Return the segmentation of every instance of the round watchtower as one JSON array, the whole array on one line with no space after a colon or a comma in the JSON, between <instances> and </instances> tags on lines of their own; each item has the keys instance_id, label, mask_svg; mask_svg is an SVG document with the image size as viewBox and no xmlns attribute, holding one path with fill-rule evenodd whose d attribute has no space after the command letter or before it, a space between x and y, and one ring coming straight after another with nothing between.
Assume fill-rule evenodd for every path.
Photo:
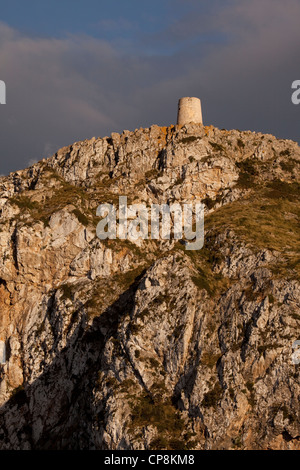
<instances>
[{"instance_id":1,"label":"round watchtower","mask_svg":"<svg viewBox=\"0 0 300 470\"><path fill-rule=\"evenodd\" d=\"M203 123L202 117L201 102L199 98L191 97L184 97L179 100L178 105L178 111L177 124L182 125L193 122L194 123Z\"/></svg>"}]
</instances>

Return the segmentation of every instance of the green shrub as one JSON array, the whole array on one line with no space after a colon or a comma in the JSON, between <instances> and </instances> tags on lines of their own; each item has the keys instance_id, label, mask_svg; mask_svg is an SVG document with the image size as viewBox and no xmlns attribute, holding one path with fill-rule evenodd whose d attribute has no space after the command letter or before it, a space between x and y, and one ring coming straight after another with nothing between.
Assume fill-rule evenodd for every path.
<instances>
[{"instance_id":1,"label":"green shrub","mask_svg":"<svg viewBox=\"0 0 300 470\"><path fill-rule=\"evenodd\" d=\"M80 223L85 226L88 226L89 222L89 220L87 216L82 213L79 209L74 209L73 212L74 214L77 218Z\"/></svg>"},{"instance_id":2,"label":"green shrub","mask_svg":"<svg viewBox=\"0 0 300 470\"><path fill-rule=\"evenodd\" d=\"M286 199L292 202L295 200L299 200L300 196L300 184L297 182L289 183L285 181L277 180L272 180L267 186L270 190L267 194L268 197L274 199Z\"/></svg>"},{"instance_id":3,"label":"green shrub","mask_svg":"<svg viewBox=\"0 0 300 470\"><path fill-rule=\"evenodd\" d=\"M210 368L212 368L216 367L217 361L220 359L221 355L220 353L216 354L212 354L214 353L207 351L209 352L203 352L201 356L201 364L202 364Z\"/></svg>"},{"instance_id":4,"label":"green shrub","mask_svg":"<svg viewBox=\"0 0 300 470\"><path fill-rule=\"evenodd\" d=\"M169 446L169 442L167 438L165 437L159 436L157 437L151 441L150 445L150 449L153 450L167 450Z\"/></svg>"},{"instance_id":5,"label":"green shrub","mask_svg":"<svg viewBox=\"0 0 300 470\"><path fill-rule=\"evenodd\" d=\"M25 404L27 400L27 396L25 390L24 385L20 385L14 389L11 393L10 400L12 404L16 405L21 406Z\"/></svg>"},{"instance_id":6,"label":"green shrub","mask_svg":"<svg viewBox=\"0 0 300 470\"><path fill-rule=\"evenodd\" d=\"M198 137L194 136L189 136L185 137L181 139L181 143L185 144L194 142L195 141L199 139Z\"/></svg>"},{"instance_id":7,"label":"green shrub","mask_svg":"<svg viewBox=\"0 0 300 470\"><path fill-rule=\"evenodd\" d=\"M32 210L39 209L39 206L38 202L34 201L32 201L29 197L25 196L21 196L18 198L14 198L10 199L10 201L11 203L16 205L21 209L29 210L30 211Z\"/></svg>"},{"instance_id":8,"label":"green shrub","mask_svg":"<svg viewBox=\"0 0 300 470\"><path fill-rule=\"evenodd\" d=\"M141 326L133 323L131 323L130 326L130 332L134 335L138 334L141 330Z\"/></svg>"},{"instance_id":9,"label":"green shrub","mask_svg":"<svg viewBox=\"0 0 300 470\"><path fill-rule=\"evenodd\" d=\"M214 387L213 389L206 393L205 394L201 404L202 404L203 407L216 407L216 406L221 398L223 393L223 390L219 382L217 382Z\"/></svg>"},{"instance_id":10,"label":"green shrub","mask_svg":"<svg viewBox=\"0 0 300 470\"><path fill-rule=\"evenodd\" d=\"M210 197L206 197L202 202L206 205L209 210L213 208L215 206L216 202L216 201L211 199Z\"/></svg>"},{"instance_id":11,"label":"green shrub","mask_svg":"<svg viewBox=\"0 0 300 470\"><path fill-rule=\"evenodd\" d=\"M135 397L134 402L131 402L132 410L132 421L131 430L136 433L141 428L151 425L157 429L158 436L154 438L150 445L151 449L156 450L168 449L173 450L179 449L186 450L194 447L194 442L190 440L191 436L184 435L185 423L176 407L173 405L170 397L163 399L162 396L168 391L163 383L157 384L151 389L150 394L145 394Z\"/></svg>"},{"instance_id":12,"label":"green shrub","mask_svg":"<svg viewBox=\"0 0 300 470\"><path fill-rule=\"evenodd\" d=\"M288 173L292 172L296 165L296 160L292 159L291 159L287 161L281 161L280 163L280 167L281 167L283 171L290 172Z\"/></svg>"},{"instance_id":13,"label":"green shrub","mask_svg":"<svg viewBox=\"0 0 300 470\"><path fill-rule=\"evenodd\" d=\"M215 142L210 141L209 143L213 148L216 152L217 151L221 152L225 150L223 146L222 145Z\"/></svg>"},{"instance_id":14,"label":"green shrub","mask_svg":"<svg viewBox=\"0 0 300 470\"><path fill-rule=\"evenodd\" d=\"M62 299L65 300L69 299L72 300L73 296L73 285L68 283L61 285L60 288L62 292Z\"/></svg>"},{"instance_id":15,"label":"green shrub","mask_svg":"<svg viewBox=\"0 0 300 470\"><path fill-rule=\"evenodd\" d=\"M239 178L237 182L237 186L244 188L249 188L253 187L255 182L255 178L253 178L259 174L250 158L247 158L247 159L240 162L236 162L236 166L240 169Z\"/></svg>"},{"instance_id":16,"label":"green shrub","mask_svg":"<svg viewBox=\"0 0 300 470\"><path fill-rule=\"evenodd\" d=\"M146 308L141 312L139 313L139 317L144 323L145 318L150 314L150 312L148 308Z\"/></svg>"},{"instance_id":17,"label":"green shrub","mask_svg":"<svg viewBox=\"0 0 300 470\"><path fill-rule=\"evenodd\" d=\"M154 369L158 369L160 365L160 364L156 359L151 357L149 360L151 367L156 368Z\"/></svg>"},{"instance_id":18,"label":"green shrub","mask_svg":"<svg viewBox=\"0 0 300 470\"><path fill-rule=\"evenodd\" d=\"M202 202L206 205L209 210L213 208L216 204L222 201L222 195L218 194L220 195L217 195L216 199L211 199L209 196L202 200Z\"/></svg>"},{"instance_id":19,"label":"green shrub","mask_svg":"<svg viewBox=\"0 0 300 470\"><path fill-rule=\"evenodd\" d=\"M275 302L275 299L273 295L271 294L268 295L269 303L272 304Z\"/></svg>"},{"instance_id":20,"label":"green shrub","mask_svg":"<svg viewBox=\"0 0 300 470\"><path fill-rule=\"evenodd\" d=\"M237 146L241 149L243 149L245 146L244 142L239 138L237 140Z\"/></svg>"},{"instance_id":21,"label":"green shrub","mask_svg":"<svg viewBox=\"0 0 300 470\"><path fill-rule=\"evenodd\" d=\"M290 156L291 154L290 150L288 149L284 149L286 150L282 150L280 153L280 156Z\"/></svg>"}]
</instances>

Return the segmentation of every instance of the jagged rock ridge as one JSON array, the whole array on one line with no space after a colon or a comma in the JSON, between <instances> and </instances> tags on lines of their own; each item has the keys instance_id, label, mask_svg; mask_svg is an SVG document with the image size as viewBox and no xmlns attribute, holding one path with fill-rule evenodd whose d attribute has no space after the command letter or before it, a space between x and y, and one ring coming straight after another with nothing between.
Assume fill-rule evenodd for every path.
<instances>
[{"instance_id":1,"label":"jagged rock ridge","mask_svg":"<svg viewBox=\"0 0 300 470\"><path fill-rule=\"evenodd\" d=\"M251 132L229 131L193 124L166 128L156 126L76 143L59 151L52 157L0 180L0 339L6 342L7 362L0 366L0 449L300 449L299 408L299 366L291 361L293 342L299 338L299 170L300 150L297 143ZM96 208L102 202L117 203L119 195L127 195L129 202L160 203L183 202L199 198L206 204L205 247L200 252L188 252L177 240L153 241L99 240L96 236Z\"/></svg>"}]
</instances>

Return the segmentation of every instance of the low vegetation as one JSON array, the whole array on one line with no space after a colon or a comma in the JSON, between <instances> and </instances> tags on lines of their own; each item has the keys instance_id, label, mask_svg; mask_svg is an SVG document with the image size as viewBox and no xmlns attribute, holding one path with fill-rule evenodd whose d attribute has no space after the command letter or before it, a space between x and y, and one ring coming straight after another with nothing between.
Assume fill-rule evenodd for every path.
<instances>
[{"instance_id":1,"label":"low vegetation","mask_svg":"<svg viewBox=\"0 0 300 470\"><path fill-rule=\"evenodd\" d=\"M212 230L218 233L224 231L224 227L233 231L240 241L250 245L255 252L259 250L266 249L276 252L281 253L277 263L273 268L274 273L282 274L299 279L300 275L299 257L300 247L300 234L299 219L300 215L299 200L300 193L298 184L273 181L265 188L258 189L255 194L251 194L243 199L231 203L216 210L206 218L206 231Z\"/></svg>"},{"instance_id":2,"label":"low vegetation","mask_svg":"<svg viewBox=\"0 0 300 470\"><path fill-rule=\"evenodd\" d=\"M195 442L192 440L193 434L187 431L185 423L179 411L172 403L171 398L162 399L162 392L166 391L164 384L157 384L150 394L145 393L137 397L131 401L132 415L131 431L137 433L139 429L149 426L153 426L157 430L158 436L154 438L151 444L151 448L157 450L186 450L194 448Z\"/></svg>"}]
</instances>

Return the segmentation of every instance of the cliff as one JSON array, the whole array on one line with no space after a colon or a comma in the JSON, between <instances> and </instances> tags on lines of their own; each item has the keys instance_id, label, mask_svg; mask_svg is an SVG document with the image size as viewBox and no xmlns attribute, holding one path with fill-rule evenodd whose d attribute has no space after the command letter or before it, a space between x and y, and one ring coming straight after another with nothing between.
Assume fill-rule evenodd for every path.
<instances>
[{"instance_id":1,"label":"cliff","mask_svg":"<svg viewBox=\"0 0 300 470\"><path fill-rule=\"evenodd\" d=\"M0 449L300 449L299 402L299 365L292 362L293 342L299 339L300 306L299 231L299 173L300 149L296 143L257 133L223 130L192 124L166 128L156 126L76 143L60 150L51 158L0 179L0 338L6 345L6 363L0 366ZM96 235L96 209L100 203L117 203L119 195L127 195L128 202L159 203L182 202L200 198L205 204L205 244L201 251L187 251L178 240L100 240Z\"/></svg>"}]
</instances>

